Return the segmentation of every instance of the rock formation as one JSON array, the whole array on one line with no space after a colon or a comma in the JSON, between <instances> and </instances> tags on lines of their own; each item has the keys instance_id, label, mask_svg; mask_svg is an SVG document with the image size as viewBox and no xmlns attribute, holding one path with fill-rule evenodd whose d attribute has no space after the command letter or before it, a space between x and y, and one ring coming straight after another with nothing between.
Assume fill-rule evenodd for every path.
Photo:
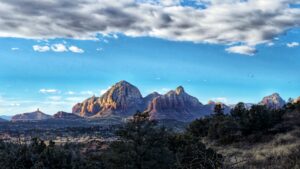
<instances>
[{"instance_id":1,"label":"rock formation","mask_svg":"<svg viewBox=\"0 0 300 169\"><path fill-rule=\"evenodd\" d=\"M201 116L202 105L198 100L198 99L186 93L185 94L184 87L180 86L164 95L160 96L154 98L148 107L147 111L150 113L150 118L153 119L172 119L180 121L190 121L196 118Z\"/></svg>"},{"instance_id":2,"label":"rock formation","mask_svg":"<svg viewBox=\"0 0 300 169\"><path fill-rule=\"evenodd\" d=\"M83 117L103 117L111 115L128 116L134 114L138 110L142 111L144 105L143 98L138 88L129 83L125 81L121 81L113 86L105 93L100 97L96 97L94 96L86 100L82 103L76 104L73 108L73 113L77 114Z\"/></svg>"},{"instance_id":3,"label":"rock formation","mask_svg":"<svg viewBox=\"0 0 300 169\"><path fill-rule=\"evenodd\" d=\"M275 93L269 96L264 97L260 103L259 101L259 105L264 105L271 109L279 109L283 107L286 103L280 96L278 93Z\"/></svg>"},{"instance_id":4,"label":"rock formation","mask_svg":"<svg viewBox=\"0 0 300 169\"><path fill-rule=\"evenodd\" d=\"M138 88L129 83L125 81L121 81L113 86L105 93L102 96L98 97L93 96L93 97L87 99L81 103L77 103L73 108L72 112L77 115L82 117L95 118L113 116L124 117L128 117L133 115L137 110L142 111L148 111L152 119L171 119L181 121L190 121L197 118L213 113L214 109L215 103L206 105L202 105L196 98L187 94L182 86L177 87L176 90L172 90L165 94L161 95L156 92L150 94L143 98ZM230 108L223 103L225 113L229 113Z\"/></svg>"},{"instance_id":5,"label":"rock formation","mask_svg":"<svg viewBox=\"0 0 300 169\"><path fill-rule=\"evenodd\" d=\"M144 103L146 109L151 103L154 98L161 96L162 95L156 92L154 92L148 95L144 98Z\"/></svg>"},{"instance_id":6,"label":"rock formation","mask_svg":"<svg viewBox=\"0 0 300 169\"><path fill-rule=\"evenodd\" d=\"M12 119L13 122L20 121L34 121L43 120L50 119L53 117L42 112L38 109L38 110L33 112L20 114L13 116Z\"/></svg>"}]
</instances>

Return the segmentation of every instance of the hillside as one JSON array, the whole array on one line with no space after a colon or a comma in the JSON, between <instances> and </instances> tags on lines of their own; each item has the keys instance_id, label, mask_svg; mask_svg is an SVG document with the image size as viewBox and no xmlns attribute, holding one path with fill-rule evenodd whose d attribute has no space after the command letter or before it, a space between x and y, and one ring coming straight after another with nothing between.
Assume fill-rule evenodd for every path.
<instances>
[{"instance_id":1,"label":"hillside","mask_svg":"<svg viewBox=\"0 0 300 169\"><path fill-rule=\"evenodd\" d=\"M25 113L16 115L12 117L11 121L15 122L22 121L34 121L45 120L50 119L53 117L42 112L39 109L33 112Z\"/></svg>"}]
</instances>

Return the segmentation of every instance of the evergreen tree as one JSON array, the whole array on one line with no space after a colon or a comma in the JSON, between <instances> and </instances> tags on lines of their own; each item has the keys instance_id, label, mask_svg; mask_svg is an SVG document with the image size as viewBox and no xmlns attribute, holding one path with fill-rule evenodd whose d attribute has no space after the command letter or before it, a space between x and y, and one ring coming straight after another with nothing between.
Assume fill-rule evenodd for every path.
<instances>
[{"instance_id":1,"label":"evergreen tree","mask_svg":"<svg viewBox=\"0 0 300 169\"><path fill-rule=\"evenodd\" d=\"M165 128L159 128L154 120L149 120L149 113L136 113L133 117L124 127L117 132L117 135L120 137L119 141L113 142L106 153L104 153L103 158L105 167L109 169L149 169L153 168L168 169L174 164L173 160L174 160L172 152L168 149L168 133Z\"/></svg>"},{"instance_id":2,"label":"evergreen tree","mask_svg":"<svg viewBox=\"0 0 300 169\"><path fill-rule=\"evenodd\" d=\"M221 103L217 103L214 108L215 116L224 116L224 109L222 104Z\"/></svg>"},{"instance_id":3,"label":"evergreen tree","mask_svg":"<svg viewBox=\"0 0 300 169\"><path fill-rule=\"evenodd\" d=\"M200 139L189 134L185 133L181 134L177 134L173 135L170 139L170 149L174 152L176 159L175 166L171 168L182 169L214 169L221 168L223 159L222 156L211 149L207 149L205 145L200 141Z\"/></svg>"}]
</instances>

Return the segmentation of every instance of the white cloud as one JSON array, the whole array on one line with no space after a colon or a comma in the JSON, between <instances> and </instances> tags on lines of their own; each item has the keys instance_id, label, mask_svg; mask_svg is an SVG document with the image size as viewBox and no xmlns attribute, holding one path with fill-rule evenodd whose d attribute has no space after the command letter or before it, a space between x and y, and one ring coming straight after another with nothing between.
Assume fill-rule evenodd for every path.
<instances>
[{"instance_id":1,"label":"white cloud","mask_svg":"<svg viewBox=\"0 0 300 169\"><path fill-rule=\"evenodd\" d=\"M34 45L33 48L34 51L41 52L46 52L50 50L50 47L48 46L44 46Z\"/></svg>"},{"instance_id":2,"label":"white cloud","mask_svg":"<svg viewBox=\"0 0 300 169\"><path fill-rule=\"evenodd\" d=\"M62 97L60 96L51 96L47 98L50 100L53 101L61 101Z\"/></svg>"},{"instance_id":3,"label":"white cloud","mask_svg":"<svg viewBox=\"0 0 300 169\"><path fill-rule=\"evenodd\" d=\"M71 52L78 53L84 53L84 50L80 48L79 48L76 46L70 46L69 49Z\"/></svg>"},{"instance_id":4,"label":"white cloud","mask_svg":"<svg viewBox=\"0 0 300 169\"><path fill-rule=\"evenodd\" d=\"M60 91L56 89L40 89L39 92L43 94L53 94L60 93Z\"/></svg>"},{"instance_id":5,"label":"white cloud","mask_svg":"<svg viewBox=\"0 0 300 169\"><path fill-rule=\"evenodd\" d=\"M69 95L74 95L76 93L72 91L68 91L68 92L65 93Z\"/></svg>"},{"instance_id":6,"label":"white cloud","mask_svg":"<svg viewBox=\"0 0 300 169\"><path fill-rule=\"evenodd\" d=\"M96 48L96 51L101 52L99 51L103 51L103 48Z\"/></svg>"},{"instance_id":7,"label":"white cloud","mask_svg":"<svg viewBox=\"0 0 300 169\"><path fill-rule=\"evenodd\" d=\"M118 39L119 38L117 34L113 34L113 37L114 39Z\"/></svg>"},{"instance_id":8,"label":"white cloud","mask_svg":"<svg viewBox=\"0 0 300 169\"><path fill-rule=\"evenodd\" d=\"M42 52L46 52L52 50L54 52L66 52L70 51L74 53L84 53L84 50L78 47L73 45L69 47L65 46L66 42L65 41L62 43L50 45L52 46L50 47L46 45L44 46L34 45L33 47L34 51ZM15 49L13 50L15 50L19 49L17 48Z\"/></svg>"},{"instance_id":9,"label":"white cloud","mask_svg":"<svg viewBox=\"0 0 300 169\"><path fill-rule=\"evenodd\" d=\"M217 98L212 98L211 100L215 102L219 102L227 104L228 103L228 99L225 97L219 97Z\"/></svg>"},{"instance_id":10,"label":"white cloud","mask_svg":"<svg viewBox=\"0 0 300 169\"><path fill-rule=\"evenodd\" d=\"M287 43L287 47L292 48L299 46L299 43L297 42L290 42L292 43Z\"/></svg>"},{"instance_id":11,"label":"white cloud","mask_svg":"<svg viewBox=\"0 0 300 169\"><path fill-rule=\"evenodd\" d=\"M117 1L105 0L55 0L47 1L27 0L22 2L14 0L2 0L0 3L0 15L4 17L0 17L0 37L13 37L37 39L60 38L93 39L98 39L96 35L121 34L133 37L137 37L148 36L177 41L188 41L198 43L208 43L227 44L238 43L255 48L256 44L268 43L272 41L279 35L290 29L300 25L300 8L290 8L290 3L300 3L300 0L194 0L207 6L203 9L190 6L180 6L180 0L121 0ZM68 48L61 46L54 49L56 51L66 51Z\"/></svg>"},{"instance_id":12,"label":"white cloud","mask_svg":"<svg viewBox=\"0 0 300 169\"><path fill-rule=\"evenodd\" d=\"M156 90L152 90L155 91L156 91L161 94L164 94L172 90L173 89L167 88L163 88ZM152 92L152 91L151 91L151 92Z\"/></svg>"},{"instance_id":13,"label":"white cloud","mask_svg":"<svg viewBox=\"0 0 300 169\"><path fill-rule=\"evenodd\" d=\"M51 46L51 50L55 52L67 52L68 51L67 47L63 44L55 44Z\"/></svg>"},{"instance_id":14,"label":"white cloud","mask_svg":"<svg viewBox=\"0 0 300 169\"><path fill-rule=\"evenodd\" d=\"M20 49L16 47L12 47L11 50L14 51L18 50Z\"/></svg>"},{"instance_id":15,"label":"white cloud","mask_svg":"<svg viewBox=\"0 0 300 169\"><path fill-rule=\"evenodd\" d=\"M11 103L10 106L15 107L17 107L21 105L18 103Z\"/></svg>"},{"instance_id":16,"label":"white cloud","mask_svg":"<svg viewBox=\"0 0 300 169\"><path fill-rule=\"evenodd\" d=\"M226 49L227 52L232 53L240 54L245 55L250 55L250 56L254 55L257 51L254 47L243 45L239 46L233 46Z\"/></svg>"}]
</instances>

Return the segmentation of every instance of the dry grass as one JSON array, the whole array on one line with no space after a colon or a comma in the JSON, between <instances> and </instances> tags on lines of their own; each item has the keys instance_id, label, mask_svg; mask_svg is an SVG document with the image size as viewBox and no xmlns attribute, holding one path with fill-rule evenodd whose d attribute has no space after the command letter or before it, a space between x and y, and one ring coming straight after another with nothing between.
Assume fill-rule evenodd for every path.
<instances>
[{"instance_id":1,"label":"dry grass","mask_svg":"<svg viewBox=\"0 0 300 169\"><path fill-rule=\"evenodd\" d=\"M226 163L229 164L230 168L268 168L273 169L280 168L284 168L289 165L283 164L291 154L293 152L296 150L299 150L300 144L300 129L298 128L289 132L275 135L274 135L270 141L261 143L257 143L253 144L242 142L232 144L227 146L221 145L219 146L211 142L204 140L209 146L215 149L226 158ZM297 165L295 164L294 168L297 168Z\"/></svg>"}]
</instances>

